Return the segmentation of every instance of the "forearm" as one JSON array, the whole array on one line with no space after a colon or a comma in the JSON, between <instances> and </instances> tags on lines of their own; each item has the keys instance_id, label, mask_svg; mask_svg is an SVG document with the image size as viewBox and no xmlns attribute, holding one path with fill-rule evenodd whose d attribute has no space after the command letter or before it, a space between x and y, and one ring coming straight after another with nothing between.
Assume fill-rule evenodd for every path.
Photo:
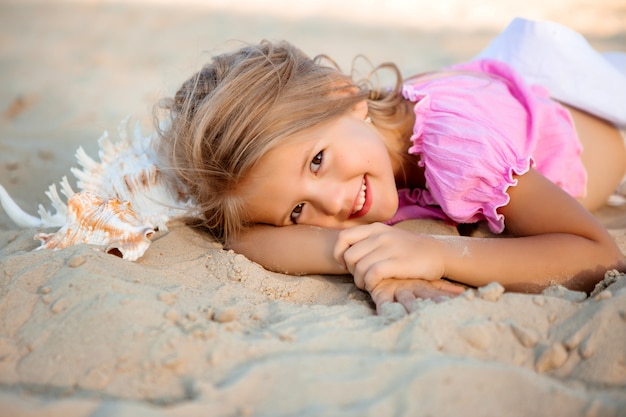
<instances>
[{"instance_id":1,"label":"forearm","mask_svg":"<svg viewBox=\"0 0 626 417\"><path fill-rule=\"evenodd\" d=\"M624 269L626 265L623 256L608 234L597 241L576 235L555 233L542 235L513 238L437 238L444 251L445 276L450 279L474 286L481 286L493 281L499 282L508 290L524 292L538 292L550 285L559 284L575 290L591 291L608 269Z\"/></svg>"},{"instance_id":2,"label":"forearm","mask_svg":"<svg viewBox=\"0 0 626 417\"><path fill-rule=\"evenodd\" d=\"M321 228L312 226L300 225L281 227L259 225L245 232L234 241L229 242L228 247L254 261L271 271L295 275L314 274L346 274L347 270L338 263L333 257L333 248L337 238L338 230Z\"/></svg>"},{"instance_id":3,"label":"forearm","mask_svg":"<svg viewBox=\"0 0 626 417\"><path fill-rule=\"evenodd\" d=\"M516 238L503 238L472 241L468 249L470 256L464 255L463 251L453 250L446 263L446 274L460 278L474 286L495 280L501 283L508 289L520 291L538 291L551 284L561 284L571 289L591 291L607 270L613 268L621 269L625 267L623 255L606 229L588 212L565 192L532 168L528 173L516 177L518 184L508 189L510 203L500 208L499 212L505 217L506 229ZM470 281L467 275L471 270L480 281Z\"/></svg>"}]
</instances>

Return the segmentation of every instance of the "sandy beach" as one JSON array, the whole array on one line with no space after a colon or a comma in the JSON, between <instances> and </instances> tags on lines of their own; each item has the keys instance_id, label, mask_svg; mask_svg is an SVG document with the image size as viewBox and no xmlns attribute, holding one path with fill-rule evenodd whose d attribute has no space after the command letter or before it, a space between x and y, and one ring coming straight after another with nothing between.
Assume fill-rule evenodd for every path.
<instances>
[{"instance_id":1,"label":"sandy beach","mask_svg":"<svg viewBox=\"0 0 626 417\"><path fill-rule=\"evenodd\" d=\"M0 208L0 416L106 417L276 416L626 416L626 276L610 270L591 296L554 286L539 295L506 293L495 283L441 303L419 301L414 312L407 315L400 305L391 304L378 316L367 294L355 288L350 276L291 276L272 273L178 222L171 223L169 232L157 236L143 257L133 263L83 245L56 251L36 251L35 229L20 229ZM0 182L21 207L34 215L39 204L50 206L45 190L71 172L78 146L96 158L99 138L106 129L115 138L119 122L128 116L148 133L152 128L152 105L170 94L214 53L264 38L290 40L311 56L326 52L347 70L355 56L362 53L374 63L395 61L406 75L469 59L478 53L515 16L555 20L582 32L599 51L626 50L626 6L622 1L475 1L419 2L385 1L308 2L200 1L13 1L0 2ZM626 254L626 206L605 207L594 214L604 223Z\"/></svg>"}]
</instances>

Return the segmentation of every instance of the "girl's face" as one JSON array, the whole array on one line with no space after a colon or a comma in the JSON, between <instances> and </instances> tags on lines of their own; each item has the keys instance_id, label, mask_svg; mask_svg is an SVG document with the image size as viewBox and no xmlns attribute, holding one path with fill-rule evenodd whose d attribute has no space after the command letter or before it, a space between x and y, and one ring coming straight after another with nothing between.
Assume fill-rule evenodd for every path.
<instances>
[{"instance_id":1,"label":"girl's face","mask_svg":"<svg viewBox=\"0 0 626 417\"><path fill-rule=\"evenodd\" d=\"M364 121L361 113L354 110L344 116L291 138L262 157L237 190L243 198L250 222L284 226L294 224L305 224L331 228L345 228L356 225L388 220L395 214L398 206L398 199L391 159L382 137L376 128Z\"/></svg>"}]
</instances>

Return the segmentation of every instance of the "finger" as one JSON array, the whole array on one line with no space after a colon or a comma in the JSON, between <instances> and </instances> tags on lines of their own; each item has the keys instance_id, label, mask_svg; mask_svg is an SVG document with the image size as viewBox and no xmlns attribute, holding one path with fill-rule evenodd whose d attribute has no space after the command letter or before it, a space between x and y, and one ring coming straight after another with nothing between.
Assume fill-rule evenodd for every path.
<instances>
[{"instance_id":1,"label":"finger","mask_svg":"<svg viewBox=\"0 0 626 417\"><path fill-rule=\"evenodd\" d=\"M428 286L421 286L418 288L414 288L413 293L416 298L423 299L429 299L437 303L444 301L445 298L454 297L456 294L437 289L429 284Z\"/></svg>"},{"instance_id":2,"label":"finger","mask_svg":"<svg viewBox=\"0 0 626 417\"><path fill-rule=\"evenodd\" d=\"M344 252L355 243L360 241L364 239L369 235L367 232L367 224L362 226L356 226L342 230L339 232L333 251L333 255L335 259L343 261Z\"/></svg>"},{"instance_id":3,"label":"finger","mask_svg":"<svg viewBox=\"0 0 626 417\"><path fill-rule=\"evenodd\" d=\"M386 259L379 260L380 254L373 260L374 256L364 257L356 266L354 274L356 276L358 275L363 282L364 288L369 291L377 287L383 279L390 278L392 274L386 271L386 265L394 261Z\"/></svg>"},{"instance_id":4,"label":"finger","mask_svg":"<svg viewBox=\"0 0 626 417\"><path fill-rule=\"evenodd\" d=\"M345 258L345 251L351 247L345 241L341 239L341 232L335 242L333 249L332 255L336 262L337 262L343 267L349 270L344 258Z\"/></svg>"},{"instance_id":5,"label":"finger","mask_svg":"<svg viewBox=\"0 0 626 417\"><path fill-rule=\"evenodd\" d=\"M372 238L356 243L347 250L344 256L348 268L358 281L363 283L363 287L369 291L377 286L382 278L388 278L394 275L393 273L395 261L395 256L394 252L390 250L388 246L381 245L378 239Z\"/></svg>"},{"instance_id":6,"label":"finger","mask_svg":"<svg viewBox=\"0 0 626 417\"><path fill-rule=\"evenodd\" d=\"M377 249L381 245L373 235L368 235L363 237L363 239L353 242L350 245L345 251L343 255L343 258L347 264L354 265L362 259L366 255L372 252Z\"/></svg>"},{"instance_id":7,"label":"finger","mask_svg":"<svg viewBox=\"0 0 626 417\"><path fill-rule=\"evenodd\" d=\"M435 280L430 283L436 288L440 290L454 295L458 295L462 293L466 290L467 287L444 280Z\"/></svg>"},{"instance_id":8,"label":"finger","mask_svg":"<svg viewBox=\"0 0 626 417\"><path fill-rule=\"evenodd\" d=\"M398 261L393 254L388 252L385 248L374 247L371 251L364 254L349 270L355 278L355 282L358 282L365 290L370 291L377 287L383 279L392 278L390 277L398 278L396 273L398 266ZM357 246L361 247L361 242Z\"/></svg>"},{"instance_id":9,"label":"finger","mask_svg":"<svg viewBox=\"0 0 626 417\"><path fill-rule=\"evenodd\" d=\"M358 242L346 250L344 257L346 265L349 271L355 277L355 282L359 288L368 290L369 291L377 286L381 278L384 278L384 264L379 263L386 261L386 254L381 250L373 240L369 239L364 241Z\"/></svg>"},{"instance_id":10,"label":"finger","mask_svg":"<svg viewBox=\"0 0 626 417\"><path fill-rule=\"evenodd\" d=\"M413 304L416 299L416 297L414 293L408 290L397 290L395 296L396 300L405 307L406 311L410 313L413 309Z\"/></svg>"},{"instance_id":11,"label":"finger","mask_svg":"<svg viewBox=\"0 0 626 417\"><path fill-rule=\"evenodd\" d=\"M372 223L350 227L346 229L341 230L340 235L342 240L349 244L362 240L366 238L370 235L382 231L387 230L390 226L380 223Z\"/></svg>"},{"instance_id":12,"label":"finger","mask_svg":"<svg viewBox=\"0 0 626 417\"><path fill-rule=\"evenodd\" d=\"M394 294L393 287L382 285L370 292L373 301L376 306L377 314L381 314L383 305L387 303L390 303L394 301Z\"/></svg>"},{"instance_id":13,"label":"finger","mask_svg":"<svg viewBox=\"0 0 626 417\"><path fill-rule=\"evenodd\" d=\"M362 290L365 290L365 286L364 281L363 281L361 276L359 276L352 274L353 276L354 282L356 287Z\"/></svg>"},{"instance_id":14,"label":"finger","mask_svg":"<svg viewBox=\"0 0 626 417\"><path fill-rule=\"evenodd\" d=\"M337 238L336 252L334 250L334 257L339 258L347 248L370 237L375 234L383 232L392 227L381 223L372 223L370 224L356 226L341 230Z\"/></svg>"}]
</instances>

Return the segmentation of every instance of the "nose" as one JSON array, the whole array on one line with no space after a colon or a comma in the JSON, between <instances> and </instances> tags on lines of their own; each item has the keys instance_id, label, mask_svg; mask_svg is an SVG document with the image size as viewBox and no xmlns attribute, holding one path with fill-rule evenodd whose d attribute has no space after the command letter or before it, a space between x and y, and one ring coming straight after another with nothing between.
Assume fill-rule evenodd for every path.
<instances>
[{"instance_id":1,"label":"nose","mask_svg":"<svg viewBox=\"0 0 626 417\"><path fill-rule=\"evenodd\" d=\"M320 213L327 216L339 216L345 209L345 191L339 182L331 181L321 181L318 185L316 204Z\"/></svg>"}]
</instances>

